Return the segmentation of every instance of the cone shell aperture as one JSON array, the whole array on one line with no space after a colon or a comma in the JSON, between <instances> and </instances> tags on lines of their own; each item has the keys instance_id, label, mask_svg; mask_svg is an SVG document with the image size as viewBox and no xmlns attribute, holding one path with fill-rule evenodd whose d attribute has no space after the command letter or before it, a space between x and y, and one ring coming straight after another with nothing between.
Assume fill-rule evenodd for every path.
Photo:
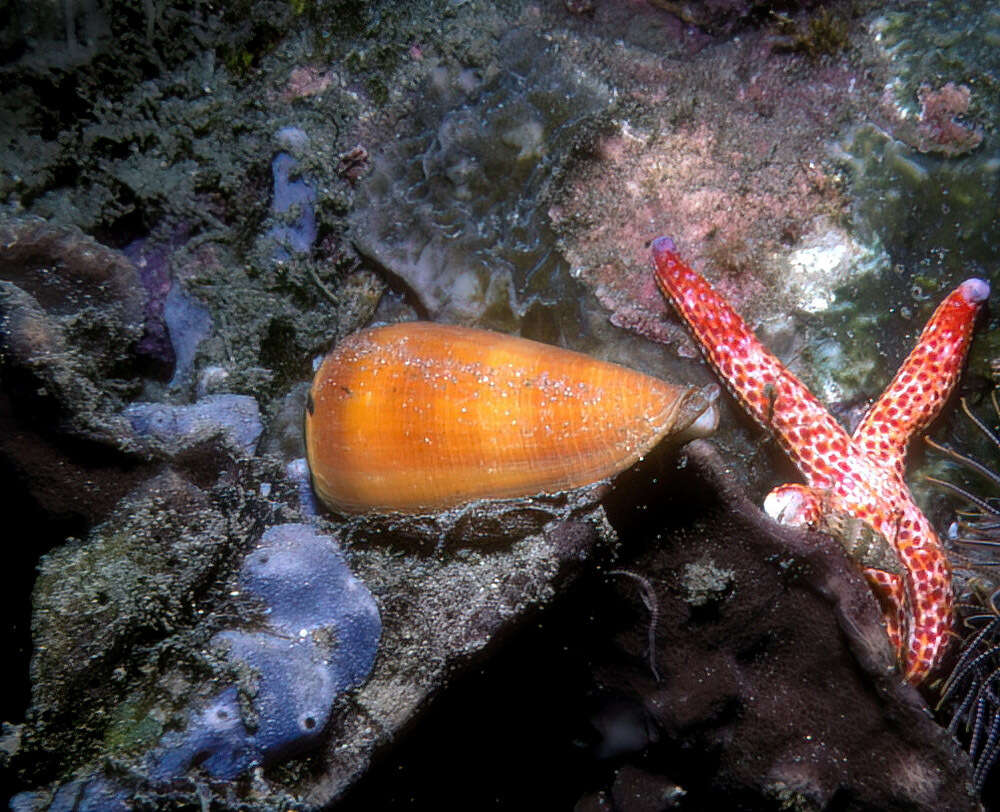
<instances>
[{"instance_id":1,"label":"cone shell aperture","mask_svg":"<svg viewBox=\"0 0 1000 812\"><path fill-rule=\"evenodd\" d=\"M317 494L335 512L433 512L478 499L504 499L558 492L596 482L630 467L668 434L687 439L712 433L717 423L716 390L677 386L626 368L553 346L489 331L424 322L412 322L366 329L345 338L325 358L315 376L307 404L305 426L307 456Z\"/></svg>"}]
</instances>

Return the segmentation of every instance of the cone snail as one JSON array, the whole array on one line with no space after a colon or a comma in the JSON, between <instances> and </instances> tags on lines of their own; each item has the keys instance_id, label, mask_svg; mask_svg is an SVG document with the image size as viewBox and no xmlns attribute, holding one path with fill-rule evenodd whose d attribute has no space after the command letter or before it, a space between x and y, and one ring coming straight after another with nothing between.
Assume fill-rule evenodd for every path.
<instances>
[{"instance_id":1,"label":"cone snail","mask_svg":"<svg viewBox=\"0 0 1000 812\"><path fill-rule=\"evenodd\" d=\"M336 512L434 512L473 500L514 498L571 489L608 478L631 466L668 435L684 440L711 433L717 424L716 389L675 385L630 369L557 347L489 331L425 322L411 322L365 329L342 340L319 366L308 398L305 423L307 455L316 492Z\"/></svg>"}]
</instances>

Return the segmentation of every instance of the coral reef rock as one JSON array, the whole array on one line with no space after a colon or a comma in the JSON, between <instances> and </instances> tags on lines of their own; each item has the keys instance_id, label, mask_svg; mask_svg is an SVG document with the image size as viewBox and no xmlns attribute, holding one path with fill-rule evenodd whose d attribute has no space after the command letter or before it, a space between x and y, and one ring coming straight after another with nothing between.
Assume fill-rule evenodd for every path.
<instances>
[{"instance_id":1,"label":"coral reef rock","mask_svg":"<svg viewBox=\"0 0 1000 812\"><path fill-rule=\"evenodd\" d=\"M126 442L131 432L119 411L135 389L136 345L143 332L144 302L136 270L124 256L99 244L74 228L52 226L40 220L0 220L0 452L13 470L18 487L45 512L60 519L96 521L137 482L136 463Z\"/></svg>"},{"instance_id":2,"label":"coral reef rock","mask_svg":"<svg viewBox=\"0 0 1000 812\"><path fill-rule=\"evenodd\" d=\"M656 588L653 618L625 579L613 583L632 608L633 628L617 630L619 659L595 664L595 679L610 698L640 708L653 733L637 740L633 766L655 773L663 787L680 786L696 809L741 797L750 809L771 803L794 804L794 808L823 809L843 802L852 808L975 809L979 806L969 792L969 761L947 733L935 724L917 690L905 684L894 664L875 598L856 568L827 536L790 531L770 521L746 498L717 452L704 440L686 446L691 479L673 491L656 515L643 515L642 521L657 529L657 539L627 565ZM711 588L711 601L691 586L692 572L706 573L706 560L728 577ZM648 809L640 798L626 799L615 781L615 810ZM656 673L648 665L650 621L654 624Z\"/></svg>"}]
</instances>

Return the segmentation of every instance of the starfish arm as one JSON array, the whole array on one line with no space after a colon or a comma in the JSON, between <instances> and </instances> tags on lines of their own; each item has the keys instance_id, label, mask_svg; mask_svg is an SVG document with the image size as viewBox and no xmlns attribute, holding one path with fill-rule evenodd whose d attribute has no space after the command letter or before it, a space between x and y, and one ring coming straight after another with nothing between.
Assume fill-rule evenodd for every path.
<instances>
[{"instance_id":1,"label":"starfish arm","mask_svg":"<svg viewBox=\"0 0 1000 812\"><path fill-rule=\"evenodd\" d=\"M850 438L824 407L792 373L760 343L737 313L705 280L678 257L669 238L661 237L651 244L655 275L660 288L692 331L707 358L733 394L756 421L774 434L812 488L828 489L842 476L838 466L845 464L853 451Z\"/></svg>"},{"instance_id":2,"label":"starfish arm","mask_svg":"<svg viewBox=\"0 0 1000 812\"><path fill-rule=\"evenodd\" d=\"M952 636L954 608L950 567L939 540L929 522L906 491L899 500L901 507L900 518L895 529L895 543L906 572L907 603L909 608L909 630L904 640L905 650L901 657L906 667L906 677L912 684L920 684L938 664L944 655ZM889 527L883 525L887 534Z\"/></svg>"},{"instance_id":3,"label":"starfish arm","mask_svg":"<svg viewBox=\"0 0 1000 812\"><path fill-rule=\"evenodd\" d=\"M898 661L904 664L904 669L909 680L912 668L906 664L905 653L903 649L903 639L908 627L906 589L904 579L897 575L875 568L864 568L863 572L878 599L882 609L887 636Z\"/></svg>"},{"instance_id":4,"label":"starfish arm","mask_svg":"<svg viewBox=\"0 0 1000 812\"><path fill-rule=\"evenodd\" d=\"M969 345L976 316L979 308L989 295L989 286L985 281L973 278L965 281L942 302L920 335L917 344L882 395L872 406L852 437L865 454L880 467L894 471L902 478L907 444L912 436L925 428L936 417L958 379Z\"/></svg>"}]
</instances>

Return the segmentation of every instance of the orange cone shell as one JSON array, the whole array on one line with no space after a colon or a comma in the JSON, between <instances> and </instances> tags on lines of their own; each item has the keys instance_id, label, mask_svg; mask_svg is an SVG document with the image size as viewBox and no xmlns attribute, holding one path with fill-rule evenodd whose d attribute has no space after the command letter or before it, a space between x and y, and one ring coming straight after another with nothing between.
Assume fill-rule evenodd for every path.
<instances>
[{"instance_id":1,"label":"orange cone shell","mask_svg":"<svg viewBox=\"0 0 1000 812\"><path fill-rule=\"evenodd\" d=\"M431 512L473 500L510 498L563 491L607 478L630 466L669 433L708 434L718 421L712 398L694 388L676 386L629 369L556 347L488 331L424 322L411 322L363 330L344 339L324 360L315 377L306 409L306 449L315 489L326 505L339 512Z\"/></svg>"}]
</instances>

